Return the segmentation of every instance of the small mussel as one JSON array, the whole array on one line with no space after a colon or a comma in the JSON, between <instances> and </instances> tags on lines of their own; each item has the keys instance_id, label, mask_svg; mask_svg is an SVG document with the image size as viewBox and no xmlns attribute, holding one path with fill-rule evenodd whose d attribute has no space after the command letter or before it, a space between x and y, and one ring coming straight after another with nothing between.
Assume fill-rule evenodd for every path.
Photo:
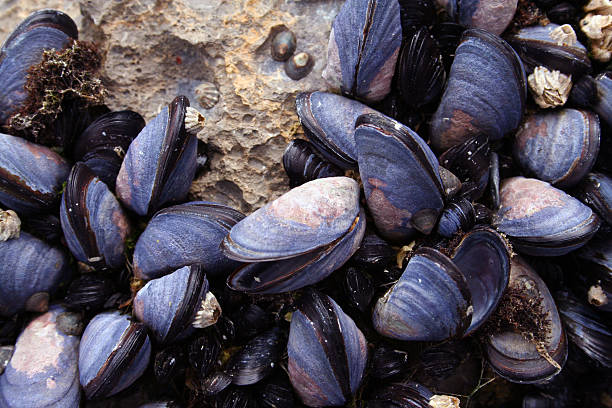
<instances>
[{"instance_id":1,"label":"small mussel","mask_svg":"<svg viewBox=\"0 0 612 408\"><path fill-rule=\"evenodd\" d=\"M576 199L540 180L521 177L513 177L502 182L500 190L501 206L495 217L495 223L498 229L509 237L518 250L526 254L540 256L556 256L565 254L582 246L596 233L601 223L599 217L588 207Z\"/></svg>"},{"instance_id":2,"label":"small mussel","mask_svg":"<svg viewBox=\"0 0 612 408\"><path fill-rule=\"evenodd\" d=\"M44 9L35 12L29 16L17 26L5 41L0 52L0 77L2 81L0 88L0 123L6 124L10 117L22 108L27 97L27 93L24 88L29 68L42 60L43 51L52 49L61 50L73 39L78 39L77 26L69 16L57 10Z\"/></svg>"},{"instance_id":3,"label":"small mussel","mask_svg":"<svg viewBox=\"0 0 612 408\"><path fill-rule=\"evenodd\" d=\"M486 351L487 359L497 374L510 381L521 383L541 383L553 377L560 372L567 358L568 346L567 341L555 303L545 284L535 271L520 256L513 256L511 263L510 280L507 287L520 297L525 305L539 304L537 314L542 316L541 321L534 324L536 332L522 333L508 329L490 335ZM538 318L530 310L527 319ZM515 313L522 313L519 309Z\"/></svg>"},{"instance_id":4,"label":"small mussel","mask_svg":"<svg viewBox=\"0 0 612 408\"><path fill-rule=\"evenodd\" d=\"M102 313L94 317L85 329L80 344L78 365L81 383L87 399L102 398L116 394L129 386L143 374L149 362L151 351L151 344L144 325L136 322L130 322L128 315L121 315L119 311Z\"/></svg>"},{"instance_id":5,"label":"small mussel","mask_svg":"<svg viewBox=\"0 0 612 408\"><path fill-rule=\"evenodd\" d=\"M523 66L518 56L509 44L499 37L481 29L471 29L465 31L456 52L447 83L440 105L432 118L430 133L432 145L439 150L447 149L481 133L485 134L492 140L496 140L513 131L518 127L522 119L527 89L527 82Z\"/></svg>"},{"instance_id":6,"label":"small mussel","mask_svg":"<svg viewBox=\"0 0 612 408\"><path fill-rule=\"evenodd\" d=\"M61 250L51 246L25 232L21 232L20 237L16 239L11 239L0 243L0 316L9 316L24 309L32 311L43 312L47 310L49 295L55 292L61 284L68 282L71 276L71 270L68 256Z\"/></svg>"},{"instance_id":7,"label":"small mussel","mask_svg":"<svg viewBox=\"0 0 612 408\"><path fill-rule=\"evenodd\" d=\"M252 293L279 293L293 290L319 282L345 263L358 248L365 233L365 212L359 205L359 186L354 180L346 177L331 177L314 180L295 188L272 202L259 209L235 225L222 242L223 250L229 258L250 263L235 271L227 280L231 289Z\"/></svg>"},{"instance_id":8,"label":"small mussel","mask_svg":"<svg viewBox=\"0 0 612 408\"><path fill-rule=\"evenodd\" d=\"M227 363L225 371L232 379L232 382L237 385L249 385L257 383L271 373L277 363L280 356L281 352L285 345L281 338L282 336L280 329L275 327L250 340L242 349L234 354Z\"/></svg>"},{"instance_id":9,"label":"small mussel","mask_svg":"<svg viewBox=\"0 0 612 408\"><path fill-rule=\"evenodd\" d=\"M97 312L101 310L115 290L114 286L110 278L106 276L90 273L82 275L78 278L73 280L68 288L68 292L63 302L69 309L90 312Z\"/></svg>"},{"instance_id":10,"label":"small mussel","mask_svg":"<svg viewBox=\"0 0 612 408\"><path fill-rule=\"evenodd\" d=\"M51 209L58 199L62 184L67 179L70 169L69 164L58 154L46 147L29 142L21 138L0 133L0 204L21 213L28 214L43 212Z\"/></svg>"},{"instance_id":11,"label":"small mussel","mask_svg":"<svg viewBox=\"0 0 612 408\"><path fill-rule=\"evenodd\" d=\"M412 382L404 383L391 383L380 389L376 390L372 397L368 402L368 408L401 408L405 407L414 408L432 408L431 399L435 396L431 391L422 385ZM446 405L450 408L453 405Z\"/></svg>"},{"instance_id":12,"label":"small mussel","mask_svg":"<svg viewBox=\"0 0 612 408\"><path fill-rule=\"evenodd\" d=\"M476 221L474 207L470 201L462 197L460 198L451 200L447 205L441 215L437 227L437 233L444 237L449 238L454 234L460 231L469 231L474 225Z\"/></svg>"},{"instance_id":13,"label":"small mussel","mask_svg":"<svg viewBox=\"0 0 612 408\"><path fill-rule=\"evenodd\" d=\"M305 404L311 407L336 406L348 403L359 387L366 367L368 350L366 339L350 317L329 297L313 290L305 292L302 304L292 317L287 348L289 377L294 389Z\"/></svg>"},{"instance_id":14,"label":"small mussel","mask_svg":"<svg viewBox=\"0 0 612 408\"><path fill-rule=\"evenodd\" d=\"M607 224L612 226L612 178L609 177L602 173L597 173L589 173L580 183L577 187L575 194L576 197L595 210L597 213Z\"/></svg>"},{"instance_id":15,"label":"small mussel","mask_svg":"<svg viewBox=\"0 0 612 408\"><path fill-rule=\"evenodd\" d=\"M108 268L115 269L121 267L124 263L124 251L125 241L130 232L129 221L118 201L105 184L82 162L78 162L73 167L70 173L66 187L62 197L60 209L60 219L66 242L70 250L77 260L97 268Z\"/></svg>"},{"instance_id":16,"label":"small mussel","mask_svg":"<svg viewBox=\"0 0 612 408\"><path fill-rule=\"evenodd\" d=\"M296 99L296 107L297 113L306 135L320 154L327 160L343 169L357 169L357 152L354 137L356 120L360 115L376 111L363 104L345 97L329 93L316 91L318 92L300 93Z\"/></svg>"},{"instance_id":17,"label":"small mussel","mask_svg":"<svg viewBox=\"0 0 612 408\"><path fill-rule=\"evenodd\" d=\"M146 325L155 340L159 343L170 343L188 336L197 328L203 328L215 323L221 313L221 309L213 294L208 291L209 287L205 271L202 265L195 264L181 268L171 274L149 281L136 295L133 302L135 316Z\"/></svg>"},{"instance_id":18,"label":"small mussel","mask_svg":"<svg viewBox=\"0 0 612 408\"><path fill-rule=\"evenodd\" d=\"M501 34L509 24L514 16L517 6L518 0L439 0L439 3L445 8L451 19L464 26L471 28L480 28L497 35Z\"/></svg>"},{"instance_id":19,"label":"small mussel","mask_svg":"<svg viewBox=\"0 0 612 408\"><path fill-rule=\"evenodd\" d=\"M76 140L73 150L73 158L77 161L82 161L114 192L116 179L124 157L132 141L139 133L145 125L145 121L138 113L127 110L106 113L94 120Z\"/></svg>"},{"instance_id":20,"label":"small mussel","mask_svg":"<svg viewBox=\"0 0 612 408\"><path fill-rule=\"evenodd\" d=\"M586 110L566 109L550 112L537 113L527 117L516 134L513 153L515 159L526 173L561 188L569 188L578 183L592 168L599 152L600 132L598 116Z\"/></svg>"},{"instance_id":21,"label":"small mussel","mask_svg":"<svg viewBox=\"0 0 612 408\"><path fill-rule=\"evenodd\" d=\"M369 208L379 232L383 238L396 242L403 242L414 236L417 231L428 235L433 229L444 204L444 190L440 176L436 157L426 144L414 131L398 122L379 113L360 116L356 124L355 139L357 146L359 170Z\"/></svg>"},{"instance_id":22,"label":"small mussel","mask_svg":"<svg viewBox=\"0 0 612 408\"><path fill-rule=\"evenodd\" d=\"M136 243L133 260L134 276L140 279L152 279L160 277L186 265L201 263L209 275L224 275L238 267L239 263L225 257L219 246L223 239L234 225L245 217L240 212L224 205L210 202L195 201L166 208L157 212L152 218Z\"/></svg>"},{"instance_id":23,"label":"small mussel","mask_svg":"<svg viewBox=\"0 0 612 408\"><path fill-rule=\"evenodd\" d=\"M314 148L308 141L300 139L294 139L287 147L283 155L283 166L289 178L291 188L296 187L306 182L319 178L342 176L344 173L341 169L331 163L321 159L314 153Z\"/></svg>"},{"instance_id":24,"label":"small mussel","mask_svg":"<svg viewBox=\"0 0 612 408\"><path fill-rule=\"evenodd\" d=\"M595 111L600 117L604 121L610 126L612 126L612 71L606 71L597 76L595 80L598 98L593 107Z\"/></svg>"},{"instance_id":25,"label":"small mussel","mask_svg":"<svg viewBox=\"0 0 612 408\"><path fill-rule=\"evenodd\" d=\"M188 98L179 95L151 121L146 125L130 145L122 164L116 182L116 191L119 198L128 208L140 215L150 215L168 202L183 199L187 194L196 170L197 140L194 132L187 129L187 123L199 120L195 118L190 118L190 115L199 115L198 111L190 110Z\"/></svg>"},{"instance_id":26,"label":"small mussel","mask_svg":"<svg viewBox=\"0 0 612 408\"><path fill-rule=\"evenodd\" d=\"M322 75L330 85L336 88L340 88L343 94L369 102L381 101L391 91L391 84L402 39L402 27L400 19L400 9L398 1L370 0L347 0L333 22L328 47L327 65Z\"/></svg>"},{"instance_id":27,"label":"small mussel","mask_svg":"<svg viewBox=\"0 0 612 408\"><path fill-rule=\"evenodd\" d=\"M65 334L58 329L57 318L65 311L60 306L54 306L46 313L31 321L18 338L13 355L3 375L0 375L0 406L4 408L31 407L42 407L75 408L79 407L80 395L78 361L79 337Z\"/></svg>"}]
</instances>

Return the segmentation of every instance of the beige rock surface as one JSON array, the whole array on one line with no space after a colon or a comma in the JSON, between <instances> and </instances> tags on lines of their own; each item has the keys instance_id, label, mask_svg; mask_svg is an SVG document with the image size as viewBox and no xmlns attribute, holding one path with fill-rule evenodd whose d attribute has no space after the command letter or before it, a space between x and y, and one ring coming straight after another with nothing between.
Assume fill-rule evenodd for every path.
<instances>
[{"instance_id":1,"label":"beige rock surface","mask_svg":"<svg viewBox=\"0 0 612 408\"><path fill-rule=\"evenodd\" d=\"M342 0L143 0L121 1L95 0L24 0L0 2L0 41L4 39L17 24L32 11L46 7L59 9L68 13L78 24L81 39L96 41L104 54L103 79L109 91L107 103L112 109L133 109L149 120L178 93L188 96L193 106L206 116L206 128L197 136L208 144L210 169L198 176L191 189L191 198L222 202L248 213L289 190L280 159L288 141L301 131L294 107L295 96L299 91L328 89L320 74L325 64L327 42L332 21L342 4ZM299 81L290 80L284 72L282 63L271 60L269 46L269 35L273 27L283 24L292 30L297 38L297 51L307 51L316 58L314 69L307 77ZM207 83L215 85L220 94L218 102L209 109L200 104L195 89Z\"/></svg>"}]
</instances>

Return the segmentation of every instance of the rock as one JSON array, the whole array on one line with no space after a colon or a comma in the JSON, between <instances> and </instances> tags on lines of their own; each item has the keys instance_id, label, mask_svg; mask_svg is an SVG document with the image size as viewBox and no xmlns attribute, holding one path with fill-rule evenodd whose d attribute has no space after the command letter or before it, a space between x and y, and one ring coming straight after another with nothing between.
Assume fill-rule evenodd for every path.
<instances>
[{"instance_id":1,"label":"rock","mask_svg":"<svg viewBox=\"0 0 612 408\"><path fill-rule=\"evenodd\" d=\"M193 106L206 116L206 126L197 137L207 143L210 169L199 176L191 187L191 198L222 202L248 213L286 192L289 187L281 162L282 154L289 141L301 132L294 104L296 94L301 91L328 89L321 76L327 53L327 45L331 24L343 1L339 0L316 1L300 0L246 0L236 1L206 0L141 0L137 2L97 0L80 0L80 10L75 2L68 0L25 0L0 6L0 33L2 41L18 22L34 10L45 7L58 8L68 13L78 24L81 39L97 42L104 55L103 80L109 92L107 103L112 110L133 109L149 120L178 93L188 96ZM270 33L278 25L284 25L293 31L297 38L297 52L306 51L316 59L314 69L307 77L295 82L285 74L282 62L274 61L270 55ZM214 83L220 94L219 100L209 109L201 105L196 90Z\"/></svg>"}]
</instances>

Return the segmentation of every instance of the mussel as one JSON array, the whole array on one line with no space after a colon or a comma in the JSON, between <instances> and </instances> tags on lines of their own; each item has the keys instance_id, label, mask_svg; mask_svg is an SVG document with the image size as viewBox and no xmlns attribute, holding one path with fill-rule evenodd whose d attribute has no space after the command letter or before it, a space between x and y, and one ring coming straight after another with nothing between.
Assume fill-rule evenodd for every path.
<instances>
[{"instance_id":1,"label":"mussel","mask_svg":"<svg viewBox=\"0 0 612 408\"><path fill-rule=\"evenodd\" d=\"M446 10L450 18L462 25L471 28L477 28L486 30L494 34L499 35L504 31L511 21L517 8L518 0L462 0L440 0L439 2Z\"/></svg>"},{"instance_id":2,"label":"mussel","mask_svg":"<svg viewBox=\"0 0 612 408\"><path fill-rule=\"evenodd\" d=\"M290 180L290 187L296 187L306 182L318 178L342 176L344 174L341 169L331 163L320 159L314 152L312 144L305 140L299 139L294 139L287 147L283 155L283 166Z\"/></svg>"},{"instance_id":3,"label":"mussel","mask_svg":"<svg viewBox=\"0 0 612 408\"><path fill-rule=\"evenodd\" d=\"M612 178L609 177L602 173L588 173L576 188L575 196L589 206L594 209L597 213L608 225L612 225Z\"/></svg>"},{"instance_id":4,"label":"mussel","mask_svg":"<svg viewBox=\"0 0 612 408\"><path fill-rule=\"evenodd\" d=\"M277 363L284 345L280 329L275 327L250 340L243 348L231 357L227 364L225 372L232 378L232 382L237 385L248 385L257 383L271 373Z\"/></svg>"}]
</instances>

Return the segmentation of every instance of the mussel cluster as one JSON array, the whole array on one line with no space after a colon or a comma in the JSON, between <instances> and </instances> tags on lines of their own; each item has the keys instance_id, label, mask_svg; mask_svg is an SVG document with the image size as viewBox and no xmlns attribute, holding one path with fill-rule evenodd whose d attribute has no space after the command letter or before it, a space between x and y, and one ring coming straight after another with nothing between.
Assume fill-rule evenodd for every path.
<instances>
[{"instance_id":1,"label":"mussel cluster","mask_svg":"<svg viewBox=\"0 0 612 408\"><path fill-rule=\"evenodd\" d=\"M137 112L100 110L71 145L45 146L0 132L0 207L0 274L0 407L77 407L105 403L124 407L135 393L143 407L412 407L507 406L542 407L606 406L612 398L612 179L610 127L612 123L612 73L602 63L607 41L592 36L596 19L589 17L587 35L582 33L585 11L612 18L612 8L601 0L582 2L494 0L346 0L331 27L324 77L331 89L298 93L295 107L306 138L292 140L282 158L292 189L248 215L220 203L185 200L199 163L197 134L205 127L204 117L179 95L147 123ZM77 37L75 22L57 10L39 10L20 24L0 49L0 78L12 84L0 90L1 122L5 126L24 99L26 75L45 50L60 50ZM283 29L271 43L273 58L281 60L295 51L295 36ZM598 61L592 61L582 42L597 49ZM477 399L486 389L493 404Z\"/></svg>"}]
</instances>

